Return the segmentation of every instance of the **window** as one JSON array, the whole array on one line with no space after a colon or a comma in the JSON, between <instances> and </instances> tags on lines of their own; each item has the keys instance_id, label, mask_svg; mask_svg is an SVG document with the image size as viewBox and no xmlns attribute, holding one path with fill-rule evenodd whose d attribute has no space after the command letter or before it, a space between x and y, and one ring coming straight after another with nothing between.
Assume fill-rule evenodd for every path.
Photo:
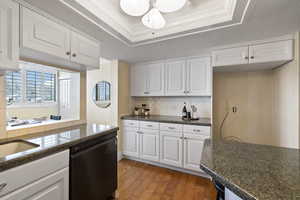
<instances>
[{"instance_id":1,"label":"window","mask_svg":"<svg viewBox=\"0 0 300 200\"><path fill-rule=\"evenodd\" d=\"M21 90L22 81L21 72L8 72L7 71L5 81L6 79L6 100L8 104L19 103L20 103L22 99Z\"/></svg>"},{"instance_id":2,"label":"window","mask_svg":"<svg viewBox=\"0 0 300 200\"><path fill-rule=\"evenodd\" d=\"M20 62L20 66L21 70L18 72L6 72L6 97L8 105L15 104L32 104L43 103L56 102L57 74L57 70L53 68L43 65L33 63L25 62Z\"/></svg>"}]
</instances>

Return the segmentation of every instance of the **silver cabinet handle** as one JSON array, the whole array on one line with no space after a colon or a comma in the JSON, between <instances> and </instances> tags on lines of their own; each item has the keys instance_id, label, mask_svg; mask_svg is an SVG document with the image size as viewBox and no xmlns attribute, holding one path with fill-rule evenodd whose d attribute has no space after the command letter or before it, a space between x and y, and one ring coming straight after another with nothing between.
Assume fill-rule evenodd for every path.
<instances>
[{"instance_id":1,"label":"silver cabinet handle","mask_svg":"<svg viewBox=\"0 0 300 200\"><path fill-rule=\"evenodd\" d=\"M1 184L0 185L0 193L7 185L7 183L3 183Z\"/></svg>"},{"instance_id":2,"label":"silver cabinet handle","mask_svg":"<svg viewBox=\"0 0 300 200\"><path fill-rule=\"evenodd\" d=\"M143 134L143 132L139 131L136 132L139 134Z\"/></svg>"},{"instance_id":3,"label":"silver cabinet handle","mask_svg":"<svg viewBox=\"0 0 300 200\"><path fill-rule=\"evenodd\" d=\"M173 127L168 127L168 129L172 130L176 129Z\"/></svg>"},{"instance_id":4,"label":"silver cabinet handle","mask_svg":"<svg viewBox=\"0 0 300 200\"><path fill-rule=\"evenodd\" d=\"M197 132L201 132L201 130L195 129L192 131Z\"/></svg>"},{"instance_id":5,"label":"silver cabinet handle","mask_svg":"<svg viewBox=\"0 0 300 200\"><path fill-rule=\"evenodd\" d=\"M151 125L147 125L147 127L154 127Z\"/></svg>"}]
</instances>

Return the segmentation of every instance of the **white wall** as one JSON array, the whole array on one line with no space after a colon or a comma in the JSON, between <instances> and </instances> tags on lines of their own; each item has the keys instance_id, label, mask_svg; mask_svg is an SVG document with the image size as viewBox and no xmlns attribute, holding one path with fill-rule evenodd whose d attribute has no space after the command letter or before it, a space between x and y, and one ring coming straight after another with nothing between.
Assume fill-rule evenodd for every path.
<instances>
[{"instance_id":1,"label":"white wall","mask_svg":"<svg viewBox=\"0 0 300 200\"><path fill-rule=\"evenodd\" d=\"M113 113L114 115L115 104L112 99L115 99L115 88L116 88L115 84L112 84L113 80L113 66L110 62L109 64L101 65L100 69L88 71L87 74L87 122L90 123L96 123L110 125L114 124L114 118ZM96 105L93 101L92 97L93 91L94 86L101 81L107 81L111 83L111 93L112 105L107 108L101 108L97 106Z\"/></svg>"}]
</instances>

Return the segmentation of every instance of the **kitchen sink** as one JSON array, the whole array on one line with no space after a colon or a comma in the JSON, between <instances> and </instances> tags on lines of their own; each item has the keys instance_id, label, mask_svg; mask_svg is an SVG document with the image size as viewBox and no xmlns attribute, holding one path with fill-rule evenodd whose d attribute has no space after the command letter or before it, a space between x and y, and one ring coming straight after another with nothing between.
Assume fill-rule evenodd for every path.
<instances>
[{"instance_id":1,"label":"kitchen sink","mask_svg":"<svg viewBox=\"0 0 300 200\"><path fill-rule=\"evenodd\" d=\"M39 147L39 145L35 144L22 140L14 140L12 141L0 143L0 158L13 154L26 151L27 150Z\"/></svg>"}]
</instances>

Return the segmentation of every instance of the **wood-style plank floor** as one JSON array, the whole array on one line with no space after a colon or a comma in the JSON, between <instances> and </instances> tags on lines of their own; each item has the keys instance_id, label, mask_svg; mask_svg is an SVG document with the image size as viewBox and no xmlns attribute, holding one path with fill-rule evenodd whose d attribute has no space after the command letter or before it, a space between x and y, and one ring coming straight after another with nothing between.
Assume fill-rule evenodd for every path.
<instances>
[{"instance_id":1,"label":"wood-style plank floor","mask_svg":"<svg viewBox=\"0 0 300 200\"><path fill-rule=\"evenodd\" d=\"M179 172L146 164L134 161L124 159L119 162L118 169L118 200L216 200L216 192L210 180L203 178Z\"/></svg>"}]
</instances>

